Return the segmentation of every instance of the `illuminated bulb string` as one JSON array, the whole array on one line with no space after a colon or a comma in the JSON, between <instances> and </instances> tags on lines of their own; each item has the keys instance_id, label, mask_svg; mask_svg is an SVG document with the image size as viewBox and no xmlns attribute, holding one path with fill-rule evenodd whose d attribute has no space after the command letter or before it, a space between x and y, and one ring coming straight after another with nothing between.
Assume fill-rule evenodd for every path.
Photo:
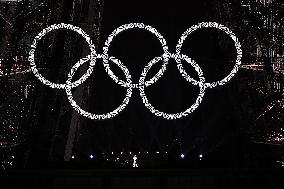
<instances>
[{"instance_id":1,"label":"illuminated bulb string","mask_svg":"<svg viewBox=\"0 0 284 189\"><path fill-rule=\"evenodd\" d=\"M192 26L183 33L176 47L176 53L170 53L164 37L154 28L148 25L141 23L132 23L123 25L114 30L107 39L103 48L103 54L97 54L97 53L91 39L81 28L68 24L64 24L64 23L52 25L43 30L34 38L29 55L29 60L32 72L42 83L52 88L65 89L67 96L72 107L81 115L91 119L98 120L110 119L116 116L125 109L129 102L132 95L133 89L139 89L140 95L145 106L152 113L157 116L170 120L178 119L187 116L195 110L200 104L205 94L206 89L224 85L230 81L236 74L241 63L242 53L241 46L235 34L226 27L215 22L203 22L196 25ZM39 41L48 33L60 29L65 29L74 31L85 38L91 52L87 57L81 59L72 67L67 80L64 84L57 84L48 80L41 75L38 70L35 63L35 52ZM187 37L192 33L203 28L214 28L222 31L229 35L234 42L237 53L235 65L229 74L221 80L210 83L206 83L200 66L193 60L189 57L181 53L182 46ZM177 67L182 76L189 82L199 87L199 94L195 102L189 108L182 112L171 114L157 110L148 100L145 93L145 88L157 82L163 75L166 71L169 59L173 59L177 62ZM119 85L126 88L127 93L121 104L111 112L103 114L96 114L88 112L80 107L73 98L71 90L85 82L93 72L97 59L102 59L105 70L110 77ZM132 77L127 67L118 59L108 54L110 45L114 38L122 32L133 29L138 29L147 31L156 36L162 46L163 52L161 56L153 58L144 68L137 83L132 83ZM186 73L181 62L183 60L192 66L198 74L199 80L195 80ZM76 71L84 64L89 61L90 61L88 70L86 72L81 78L74 82L71 81ZM110 69L110 63L114 63L123 71L127 81L120 80ZM158 72L152 78L147 81L145 79L149 71L154 65L161 61L163 62L162 66Z\"/></svg>"}]
</instances>

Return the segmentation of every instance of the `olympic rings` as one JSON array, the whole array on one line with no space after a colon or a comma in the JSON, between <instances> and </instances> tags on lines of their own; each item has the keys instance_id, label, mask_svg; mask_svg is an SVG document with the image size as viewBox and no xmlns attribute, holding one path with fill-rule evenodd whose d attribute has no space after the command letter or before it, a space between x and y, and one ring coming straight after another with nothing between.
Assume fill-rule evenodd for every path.
<instances>
[{"instance_id":1,"label":"olympic rings","mask_svg":"<svg viewBox=\"0 0 284 189\"><path fill-rule=\"evenodd\" d=\"M94 46L90 38L81 28L68 24L57 24L47 27L36 36L31 46L31 49L29 53L29 61L34 75L44 84L52 88L65 89L67 97L72 107L80 114L90 119L99 120L110 119L116 116L125 109L129 102L132 95L133 89L139 89L142 100L146 108L147 108L155 115L170 120L178 119L187 116L195 110L201 103L207 88L212 88L226 84L235 76L241 63L242 53L241 46L235 34L228 28L215 22L202 22L187 29L182 35L177 44L175 54L169 53L165 38L153 27L139 23L133 23L122 25L112 32L107 39L103 48L103 54L97 54ZM84 37L90 48L91 53L86 57L81 59L72 67L65 84L58 84L51 82L45 78L39 73L34 60L36 48L39 40L43 38L48 32L60 29L65 29L74 31ZM221 80L206 84L203 72L197 63L187 56L181 53L181 49L186 38L195 31L202 28L213 28L221 30L230 36L234 42L237 53L236 62L232 70L226 77ZM199 94L194 104L184 111L179 113L169 114L155 109L149 102L145 94L145 88L155 83L165 72L170 58L173 59L177 62L177 67L182 76L189 82L199 87ZM118 84L127 89L126 96L123 101L122 104L112 111L104 114L93 114L82 109L74 100L72 94L71 89L78 86L87 80L93 72L96 60L101 58L103 60L103 64L107 74ZM116 36L122 32L130 29L136 29L145 30L155 35L161 44L163 50L163 54L151 60L144 68L140 77L138 84L132 82L132 78L126 66L119 60L108 54L111 43ZM194 68L198 75L199 79L198 81L190 77L184 69L181 62L182 60L187 62ZM81 78L74 82L72 82L72 78L81 65L85 64L88 61L90 61L88 70ZM146 76L153 65L160 61L163 61L162 68L149 81L145 81ZM109 64L110 62L114 63L123 71L127 81L120 80L111 70Z\"/></svg>"}]
</instances>

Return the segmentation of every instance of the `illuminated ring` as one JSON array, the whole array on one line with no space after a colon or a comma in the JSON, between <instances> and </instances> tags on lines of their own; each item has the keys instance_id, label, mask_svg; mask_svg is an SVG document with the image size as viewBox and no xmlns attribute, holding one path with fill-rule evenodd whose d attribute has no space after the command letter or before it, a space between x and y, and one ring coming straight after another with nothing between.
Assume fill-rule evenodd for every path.
<instances>
[{"instance_id":1,"label":"illuminated ring","mask_svg":"<svg viewBox=\"0 0 284 189\"><path fill-rule=\"evenodd\" d=\"M69 101L74 109L80 114L88 118L93 119L100 120L113 118L126 108L132 95L132 90L139 87L140 95L145 106L154 114L169 120L178 119L188 115L194 111L200 104L205 94L206 89L215 87L219 85L223 85L230 81L236 74L241 63L242 53L241 46L236 36L226 27L214 22L204 22L191 27L183 33L176 47L176 54L169 53L166 41L160 33L153 27L145 25L142 23L134 23L121 26L112 32L106 41L103 50L103 54L96 54L95 48L90 38L81 28L68 24L55 24L45 29L36 36L31 46L31 49L29 53L29 59L32 71L39 80L46 85L52 88L65 89ZM72 68L68 76L68 78L65 84L59 84L53 83L43 77L38 71L35 64L35 52L38 41L42 39L48 32L62 28L74 31L78 33L86 39L92 53L86 57L79 60ZM205 83L205 79L202 71L198 64L187 56L180 53L184 40L193 32L202 28L216 28L222 30L232 38L235 43L237 54L236 62L232 71L222 80L210 83ZM183 112L172 114L165 113L155 109L149 102L145 94L145 88L153 84L163 75L166 70L166 67L170 58L175 59L179 71L186 80L194 85L198 85L200 89L199 94L194 104ZM103 58L103 64L108 75L118 84L128 89L127 90L126 96L121 104L114 110L105 114L93 114L84 110L74 101L71 90L84 82L92 74L97 58ZM130 73L126 66L123 65L122 62L114 57L108 55L108 50L113 38L122 32L129 29L142 29L150 32L158 38L163 48L164 53L159 57L157 57L152 60L145 66L137 84L133 84ZM90 61L89 67L86 73L78 80L72 83L72 79L75 73L80 67L88 61ZM185 71L181 62L183 60L190 64L195 70L198 73L199 81L192 78ZM126 77L126 81L120 80L111 70L109 64L109 60L121 68ZM162 67L150 80L145 82L146 75L153 65L160 61L164 61Z\"/></svg>"},{"instance_id":2,"label":"illuminated ring","mask_svg":"<svg viewBox=\"0 0 284 189\"><path fill-rule=\"evenodd\" d=\"M29 60L31 68L32 71L37 78L44 84L52 88L64 89L66 86L66 84L57 84L50 81L43 77L39 72L36 66L34 58L35 56L35 52L38 42L48 33L54 30L63 29L71 30L78 33L79 34L83 37L84 37L90 48L91 54L85 58L81 59L80 62L83 63L89 60L90 60L90 64L88 69L86 73L78 80L71 84L72 88L76 87L83 83L91 74L93 70L97 56L95 49L95 47L92 42L91 38L79 27L78 27L68 24L60 23L62 24L55 24L48 27L41 31L35 38L31 46L31 50L29 52Z\"/></svg>"},{"instance_id":3,"label":"illuminated ring","mask_svg":"<svg viewBox=\"0 0 284 189\"><path fill-rule=\"evenodd\" d=\"M239 67L241 64L242 53L241 46L236 36L230 29L225 26L222 25L215 22L203 22L198 24L191 27L184 32L179 40L177 45L176 48L176 54L180 56L183 43L188 36L195 31L199 29L206 28L215 28L220 30L224 32L230 36L234 42L235 43L235 47L237 51L237 55L236 62L231 72L224 78L222 80L210 83L205 83L206 87L212 88L217 86L219 85L223 85L230 81L235 75L238 71ZM196 81L189 76L183 68L182 64L178 60L178 68L180 72L187 81L195 81L192 83L198 83L198 81Z\"/></svg>"},{"instance_id":4,"label":"illuminated ring","mask_svg":"<svg viewBox=\"0 0 284 189\"><path fill-rule=\"evenodd\" d=\"M74 101L71 90L72 88L72 84L71 80L75 73L78 69L84 62L80 61L79 60L72 68L69 74L68 75L68 79L67 79L65 88L67 96L72 107L80 114L88 118L98 120L110 119L114 117L124 110L126 106L127 106L132 95L132 87L128 87L126 96L123 101L121 105L114 110L108 113L104 114L96 114L90 113L84 110ZM124 87L131 86L132 83L131 76L128 70L119 60L114 58L115 57L111 57L111 61L121 68L125 75L126 77L127 83L128 84Z\"/></svg>"},{"instance_id":5,"label":"illuminated ring","mask_svg":"<svg viewBox=\"0 0 284 189\"><path fill-rule=\"evenodd\" d=\"M200 89L199 94L194 104L189 108L183 112L172 114L165 113L158 110L153 107L149 102L146 96L145 91L145 83L145 79L148 72L154 64L155 64L161 59L158 57L154 58L153 60L149 62L147 66L143 69L143 71L139 80L139 85L140 95L142 99L145 106L155 115L170 120L178 119L186 116L193 112L200 104L202 101L204 94L205 96L205 91L206 87L204 81L205 83L205 78L203 77L203 73L201 69L198 64L197 64L188 57L185 55L180 56L182 57L176 57L178 56L174 54L170 54L170 58L176 59L174 60L180 59L184 60L192 66L193 66L198 75L200 81L199 82L195 81L198 83ZM193 79L192 82L194 82Z\"/></svg>"},{"instance_id":6,"label":"illuminated ring","mask_svg":"<svg viewBox=\"0 0 284 189\"><path fill-rule=\"evenodd\" d=\"M112 71L109 66L109 62L108 64L109 59L108 55L109 47L114 37L115 37L120 33L127 30L134 29L142 29L150 32L156 36L161 44L164 52L162 56L160 57L162 57L164 61L162 67L155 76L148 81L145 82L147 87L148 86L149 86L157 81L163 74L165 72L169 57L168 46L166 45L166 41L162 35L154 28L148 25L144 25L143 23L129 23L131 24L126 24L119 27L112 32L109 36L105 43L105 45L103 48L103 54L102 56L103 60L103 64L107 73L114 81L122 86L126 86L128 84L118 78ZM132 87L136 88L139 86L135 83Z\"/></svg>"}]
</instances>

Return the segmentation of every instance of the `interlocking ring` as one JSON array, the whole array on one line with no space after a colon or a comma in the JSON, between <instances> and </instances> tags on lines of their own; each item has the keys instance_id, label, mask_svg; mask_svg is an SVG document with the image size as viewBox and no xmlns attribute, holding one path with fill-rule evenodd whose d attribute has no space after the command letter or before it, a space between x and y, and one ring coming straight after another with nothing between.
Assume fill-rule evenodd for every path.
<instances>
[{"instance_id":1,"label":"interlocking ring","mask_svg":"<svg viewBox=\"0 0 284 189\"><path fill-rule=\"evenodd\" d=\"M65 29L74 31L84 37L90 48L91 52L90 56L89 56L78 61L83 62L85 62L89 60L90 60L90 64L88 69L86 73L78 80L73 83L72 84L72 88L79 86L81 84L92 74L94 65L95 65L95 61L97 57L96 51L91 39L90 38L81 28L68 24L60 23L62 24L58 24L52 25L46 28L39 33L34 39L32 43L30 52L29 53L29 57L28 59L30 63L31 69L35 76L44 84L52 88L62 89L66 89L66 84L57 84L50 81L45 78L39 73L35 63L35 51L38 43L45 35L54 30Z\"/></svg>"},{"instance_id":2,"label":"interlocking ring","mask_svg":"<svg viewBox=\"0 0 284 189\"><path fill-rule=\"evenodd\" d=\"M142 100L145 105L154 115L170 120L178 119L187 116L195 110L201 103L207 88L212 88L226 84L235 76L241 63L242 53L241 46L235 34L228 28L215 22L202 22L187 29L182 35L176 47L176 53L174 54L168 52L168 47L164 38L155 28L141 23L134 23L123 25L119 27L111 33L107 39L103 48L103 54L97 54L90 38L81 28L68 24L56 24L48 27L38 34L33 41L29 55L29 59L32 71L37 78L44 84L52 88L65 89L69 101L72 107L80 114L88 118L96 120L101 120L113 118L125 109L129 102L132 95L133 89L139 89ZM86 57L79 60L72 68L68 75L68 78L65 84L59 84L53 83L46 79L39 73L34 60L34 55L38 41L44 37L48 32L60 29L65 29L74 31L84 37L90 48L91 54ZM221 80L210 83L206 83L201 69L197 63L186 55L180 53L183 43L190 34L197 30L203 28L213 28L221 30L230 36L234 42L237 53L236 63L232 70L226 77ZM105 114L93 114L82 109L74 100L72 94L71 89L76 87L83 83L92 73L97 59L103 59L103 64L106 72L116 83L128 89L122 104L112 111ZM178 70L186 80L194 85L199 86L199 94L194 104L184 111L179 113L171 114L159 111L150 104L145 94L145 88L155 83L163 75L166 70L169 59L173 59L176 61ZM109 56L109 47L114 37L115 37L122 32L131 29L136 29L145 30L155 35L161 44L163 51L164 51L162 55L153 59L144 67L138 83L133 84L131 75L125 65L119 60L112 56ZM80 66L90 61L88 71L78 80L72 83L72 79L75 73L80 67ZM199 79L198 81L190 77L184 69L181 62L182 60L188 63L194 68L198 75ZM163 61L162 67L149 81L145 81L146 76L151 67L160 61ZM110 62L115 64L125 73L126 81L120 79L111 71L109 64Z\"/></svg>"},{"instance_id":3,"label":"interlocking ring","mask_svg":"<svg viewBox=\"0 0 284 189\"><path fill-rule=\"evenodd\" d=\"M219 85L224 85L230 81L235 75L238 71L238 69L241 64L242 52L240 43L239 43L237 38L233 32L226 27L222 25L215 22L203 22L198 24L191 27L184 32L179 40L177 45L176 48L176 53L177 55L181 55L181 50L183 43L188 36L195 31L202 28L215 28L220 30L224 32L229 35L234 42L236 50L237 50L237 56L235 65L229 75L228 75L224 78L222 80L210 83L205 83L206 87L211 88L213 88ZM197 82L189 76L183 68L182 64L178 61L178 68L180 72L185 79L189 81L194 81L193 84Z\"/></svg>"},{"instance_id":4,"label":"interlocking ring","mask_svg":"<svg viewBox=\"0 0 284 189\"><path fill-rule=\"evenodd\" d=\"M155 35L158 39L161 44L162 47L164 52L162 56L161 56L163 59L163 63L162 67L155 76L148 81L146 81L146 86L150 86L150 85L155 83L163 74L165 72L168 61L169 56L168 47L166 44L166 41L164 37L154 28L150 26L146 25L142 23L129 23L131 24L126 24L119 27L111 33L105 43L105 45L103 48L103 56L102 54L103 59L103 63L106 71L111 78L117 83L123 86L127 86L127 84L123 81L118 79L118 78L111 70L109 66L109 61L108 57L109 47L114 37L115 37L122 32L129 30L136 29L146 30L147 31ZM136 88L139 86L135 83L132 87Z\"/></svg>"},{"instance_id":5,"label":"interlocking ring","mask_svg":"<svg viewBox=\"0 0 284 189\"><path fill-rule=\"evenodd\" d=\"M200 83L199 86L200 89L199 94L194 104L189 108L183 112L174 114L171 114L165 113L155 109L149 102L145 94L144 89L145 78L148 72L154 64L155 64L160 60L159 56L151 61L144 69L139 80L139 83L140 95L145 105L151 112L157 116L161 116L166 119L177 119L186 116L195 110L199 105L200 104L205 93L205 87L204 83L205 79L203 76L203 73L201 69L198 64L197 64L188 57L185 55L181 55L183 56L178 58L174 53L169 56L177 61L177 58L180 62L180 59L184 60L192 66L198 74L199 78L199 82L193 80L189 82L193 82Z\"/></svg>"},{"instance_id":6,"label":"interlocking ring","mask_svg":"<svg viewBox=\"0 0 284 189\"><path fill-rule=\"evenodd\" d=\"M126 86L128 86L126 97L124 99L122 104L114 110L111 112L104 114L99 115L90 113L82 109L73 99L72 92L71 93L72 85L71 80L77 70L81 65L85 63L84 61L80 61L75 64L72 68L70 73L68 75L68 79L66 82L66 88L65 88L67 96L69 100L69 101L73 107L79 114L83 115L88 118L98 120L109 119L115 116L121 112L127 105L132 95L132 90L131 83L132 85L131 74L130 76L128 69L117 59L113 59L115 58L111 57L110 60L122 69L127 79L127 83ZM119 82L119 84L122 84L122 82Z\"/></svg>"}]
</instances>

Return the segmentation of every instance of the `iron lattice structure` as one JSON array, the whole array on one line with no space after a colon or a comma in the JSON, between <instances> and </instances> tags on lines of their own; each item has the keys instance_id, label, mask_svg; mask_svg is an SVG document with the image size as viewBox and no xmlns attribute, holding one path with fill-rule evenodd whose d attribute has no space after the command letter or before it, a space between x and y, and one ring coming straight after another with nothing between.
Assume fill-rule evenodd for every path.
<instances>
[{"instance_id":1,"label":"iron lattice structure","mask_svg":"<svg viewBox=\"0 0 284 189\"><path fill-rule=\"evenodd\" d=\"M246 99L246 107L243 111L251 110L250 115L251 119L247 121L251 124L246 132L250 135L253 143L269 146L270 145L276 146L277 151L273 152L279 165L283 164L283 155L281 147L284 143L283 125L284 121L283 117L284 113L284 85L283 81L284 75L284 51L283 47L284 39L284 5L283 1L275 0L240 0L230 1L222 0L216 7L217 13L216 18L224 23L236 28L237 32L242 40L242 45L245 53L241 72L249 74L244 79L248 80L248 85L241 90L244 91L243 99Z\"/></svg>"},{"instance_id":2,"label":"iron lattice structure","mask_svg":"<svg viewBox=\"0 0 284 189\"><path fill-rule=\"evenodd\" d=\"M94 40L97 45L99 41L103 6L103 1L98 0L92 1L63 0L57 1L48 0L40 1L20 0L22 1L0 1L0 77L1 89L0 138L0 158L1 170L13 166L19 167L27 165L27 160L36 154L33 142L38 141L36 149L45 153L39 153L51 159L56 159L59 155L64 156L64 150L59 151L55 146L63 143L59 142L63 136L67 141L68 137L66 133L70 129L77 128L80 122L74 113L66 119L66 113L71 113L66 111L66 104L60 100L62 95L58 94L51 95L46 99L47 92L45 88L37 84L30 73L28 59L28 54L32 38L43 28L54 23L64 22L78 25L86 30ZM60 79L59 75L67 74L64 66L68 67L72 67L72 60L75 56L79 56L82 51L85 51L82 44L71 43L71 38L66 37L61 34L55 34L48 36L51 42L48 46L44 41L39 57L40 67L41 72L50 74L52 79L56 80ZM53 58L63 58L63 55L66 60L66 66L58 62L60 61L54 61L54 65L58 68L58 72L52 72L49 70L50 66L47 62ZM80 91L76 92L83 102L89 96ZM43 108L58 114L44 114ZM63 46L60 52L55 53L55 50ZM64 56L62 50L69 52ZM47 58L41 56L45 53L47 54ZM61 102L59 106L55 104ZM42 139L37 141L38 137ZM49 145L42 144L46 142ZM75 39L79 40L79 36Z\"/></svg>"}]
</instances>

